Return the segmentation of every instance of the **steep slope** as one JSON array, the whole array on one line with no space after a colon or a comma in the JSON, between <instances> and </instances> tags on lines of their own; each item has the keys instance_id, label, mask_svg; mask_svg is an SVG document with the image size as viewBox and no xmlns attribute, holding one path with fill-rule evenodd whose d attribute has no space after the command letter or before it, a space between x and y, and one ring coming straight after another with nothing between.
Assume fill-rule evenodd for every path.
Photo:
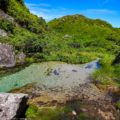
<instances>
[{"instance_id":1,"label":"steep slope","mask_svg":"<svg viewBox=\"0 0 120 120\"><path fill-rule=\"evenodd\" d=\"M1 1L0 2L0 9L2 9L6 13L14 17L17 22L22 26L25 28L26 28L32 32L39 33L43 32L44 31L46 27L46 23L44 19L40 17L39 19L36 15L31 14L27 8L26 7L23 1L24 0L3 0Z\"/></svg>"},{"instance_id":2,"label":"steep slope","mask_svg":"<svg viewBox=\"0 0 120 120\"><path fill-rule=\"evenodd\" d=\"M15 47L15 51L16 55L18 55L20 51L25 53L29 58L32 57L32 62L37 61L42 61L40 60L46 61L50 60L61 61L72 63L85 63L95 59L98 57L103 57L105 53L106 54L115 54L117 50L118 52L120 41L120 30L116 28L113 28L111 25L104 21L99 20L95 20L89 19L82 15L65 16L61 18L50 21L47 25L44 20L45 19L40 18L35 15L31 14L27 8L26 7L23 0L4 0L0 1L0 9L2 9L6 15L4 16L8 16L13 19L12 21L8 19L2 18L0 20L0 29L4 29L5 31L9 33L10 38L6 38L0 37L0 42L7 42ZM17 27L15 23L19 23Z\"/></svg>"}]
</instances>

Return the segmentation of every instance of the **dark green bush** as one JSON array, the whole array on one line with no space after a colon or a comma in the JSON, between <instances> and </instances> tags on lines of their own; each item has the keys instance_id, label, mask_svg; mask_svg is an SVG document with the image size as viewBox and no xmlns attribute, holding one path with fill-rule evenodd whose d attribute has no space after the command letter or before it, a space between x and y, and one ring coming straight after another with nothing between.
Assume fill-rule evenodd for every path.
<instances>
[{"instance_id":1,"label":"dark green bush","mask_svg":"<svg viewBox=\"0 0 120 120\"><path fill-rule=\"evenodd\" d=\"M4 29L6 31L11 34L12 33L13 34L15 27L11 21L5 20L1 18L0 21L0 29Z\"/></svg>"}]
</instances>

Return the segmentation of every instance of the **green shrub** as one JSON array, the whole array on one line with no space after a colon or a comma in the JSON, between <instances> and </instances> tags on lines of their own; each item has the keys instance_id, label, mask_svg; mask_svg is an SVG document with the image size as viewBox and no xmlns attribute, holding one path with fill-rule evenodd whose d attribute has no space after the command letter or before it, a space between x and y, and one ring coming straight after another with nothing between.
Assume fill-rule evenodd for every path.
<instances>
[{"instance_id":1,"label":"green shrub","mask_svg":"<svg viewBox=\"0 0 120 120\"><path fill-rule=\"evenodd\" d=\"M93 78L93 81L96 83L108 84L112 83L115 78L114 71L114 67L110 64L106 64L103 66L102 67L100 70L95 71Z\"/></svg>"},{"instance_id":2,"label":"green shrub","mask_svg":"<svg viewBox=\"0 0 120 120\"><path fill-rule=\"evenodd\" d=\"M6 12L10 15L14 17L15 19L19 24L32 32L38 33L42 33L46 28L46 23L44 19L40 17L40 18L35 15L31 14L27 8L26 7L23 0L3 0L1 1L0 2L0 8Z\"/></svg>"},{"instance_id":3,"label":"green shrub","mask_svg":"<svg viewBox=\"0 0 120 120\"><path fill-rule=\"evenodd\" d=\"M83 113L81 113L80 115L79 113L78 120L89 120L89 118L87 114Z\"/></svg>"},{"instance_id":4,"label":"green shrub","mask_svg":"<svg viewBox=\"0 0 120 120\"><path fill-rule=\"evenodd\" d=\"M120 85L120 64L117 64L113 67L115 67L115 79Z\"/></svg>"},{"instance_id":5,"label":"green shrub","mask_svg":"<svg viewBox=\"0 0 120 120\"><path fill-rule=\"evenodd\" d=\"M116 105L119 110L120 110L120 100L119 100Z\"/></svg>"},{"instance_id":6,"label":"green shrub","mask_svg":"<svg viewBox=\"0 0 120 120\"><path fill-rule=\"evenodd\" d=\"M0 43L7 43L11 41L11 38L5 37L0 36Z\"/></svg>"},{"instance_id":7,"label":"green shrub","mask_svg":"<svg viewBox=\"0 0 120 120\"><path fill-rule=\"evenodd\" d=\"M10 34L13 34L14 30L15 27L11 21L5 20L1 18L0 21L0 29L2 29L6 31Z\"/></svg>"},{"instance_id":8,"label":"green shrub","mask_svg":"<svg viewBox=\"0 0 120 120\"><path fill-rule=\"evenodd\" d=\"M35 106L30 104L28 110L27 108L26 114L27 118L31 118L36 117L36 116L39 111L39 109Z\"/></svg>"}]
</instances>

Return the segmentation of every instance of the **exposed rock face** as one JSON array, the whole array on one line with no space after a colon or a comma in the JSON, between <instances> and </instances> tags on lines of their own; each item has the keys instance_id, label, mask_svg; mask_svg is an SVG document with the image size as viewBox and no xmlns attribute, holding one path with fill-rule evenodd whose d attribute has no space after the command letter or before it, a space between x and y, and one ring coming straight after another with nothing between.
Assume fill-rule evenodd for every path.
<instances>
[{"instance_id":1,"label":"exposed rock face","mask_svg":"<svg viewBox=\"0 0 120 120\"><path fill-rule=\"evenodd\" d=\"M14 53L14 49L12 45L0 43L0 66L5 67L14 67L16 63L15 54Z\"/></svg>"},{"instance_id":2,"label":"exposed rock face","mask_svg":"<svg viewBox=\"0 0 120 120\"><path fill-rule=\"evenodd\" d=\"M19 59L21 63L24 63L26 56L22 51L19 55Z\"/></svg>"},{"instance_id":3,"label":"exposed rock face","mask_svg":"<svg viewBox=\"0 0 120 120\"><path fill-rule=\"evenodd\" d=\"M15 21L13 17L9 16L9 15L2 11L0 11L0 18L2 18L6 20L11 21L16 27L19 26L17 27L21 26Z\"/></svg>"},{"instance_id":4,"label":"exposed rock face","mask_svg":"<svg viewBox=\"0 0 120 120\"><path fill-rule=\"evenodd\" d=\"M10 16L2 11L0 11L0 18L4 18L3 19L11 21L13 24L14 22L14 18Z\"/></svg>"},{"instance_id":5,"label":"exposed rock face","mask_svg":"<svg viewBox=\"0 0 120 120\"><path fill-rule=\"evenodd\" d=\"M12 119L22 117L20 116L25 113L22 113L25 111L26 105L28 99L28 95L26 94L14 94L4 93L0 93L0 119L3 120L10 120Z\"/></svg>"},{"instance_id":6,"label":"exposed rock face","mask_svg":"<svg viewBox=\"0 0 120 120\"><path fill-rule=\"evenodd\" d=\"M0 36L7 37L8 37L8 35L4 30L0 29Z\"/></svg>"}]
</instances>

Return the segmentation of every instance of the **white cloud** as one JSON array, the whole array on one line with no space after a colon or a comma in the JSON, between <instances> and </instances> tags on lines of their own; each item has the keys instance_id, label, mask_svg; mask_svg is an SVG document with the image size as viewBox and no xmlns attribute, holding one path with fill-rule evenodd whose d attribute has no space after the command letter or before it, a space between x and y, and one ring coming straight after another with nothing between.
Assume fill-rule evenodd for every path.
<instances>
[{"instance_id":1,"label":"white cloud","mask_svg":"<svg viewBox=\"0 0 120 120\"><path fill-rule=\"evenodd\" d=\"M32 13L38 15L40 17L44 17L42 18L46 19L46 21L52 20L52 19L61 17L66 15L79 14L83 14L88 16L89 14L89 16L92 15L92 16L99 15L105 15L112 14L116 14L116 12L111 10L105 9L93 9L79 10L67 9L60 6L55 8L51 8L50 6L52 5L48 4L32 4L26 3L27 7L29 8ZM46 7L47 5L47 9Z\"/></svg>"},{"instance_id":2,"label":"white cloud","mask_svg":"<svg viewBox=\"0 0 120 120\"><path fill-rule=\"evenodd\" d=\"M114 11L106 9L86 9L88 10L83 11L87 13L100 14L115 14L117 12L115 11Z\"/></svg>"},{"instance_id":3,"label":"white cloud","mask_svg":"<svg viewBox=\"0 0 120 120\"><path fill-rule=\"evenodd\" d=\"M31 13L32 13L38 16L38 17L42 17L47 21L49 21L55 18L58 18L64 15L60 14L50 14L43 12L35 11L31 11Z\"/></svg>"},{"instance_id":4,"label":"white cloud","mask_svg":"<svg viewBox=\"0 0 120 120\"><path fill-rule=\"evenodd\" d=\"M41 6L46 7L50 7L52 5L43 3L41 4L37 4L25 3L27 7L40 7Z\"/></svg>"}]
</instances>

